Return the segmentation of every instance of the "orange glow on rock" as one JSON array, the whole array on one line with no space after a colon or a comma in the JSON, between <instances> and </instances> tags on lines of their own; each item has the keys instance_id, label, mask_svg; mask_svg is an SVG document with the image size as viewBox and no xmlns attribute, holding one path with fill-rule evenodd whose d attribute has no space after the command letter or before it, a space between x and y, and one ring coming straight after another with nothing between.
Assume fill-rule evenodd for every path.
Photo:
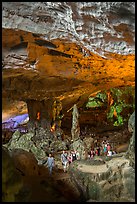
<instances>
[{"instance_id":1,"label":"orange glow on rock","mask_svg":"<svg viewBox=\"0 0 137 204\"><path fill-rule=\"evenodd\" d=\"M111 106L113 104L114 100L112 99L111 98L110 105Z\"/></svg>"},{"instance_id":2,"label":"orange glow on rock","mask_svg":"<svg viewBox=\"0 0 137 204\"><path fill-rule=\"evenodd\" d=\"M38 112L37 115L37 120L41 119L40 118L40 112Z\"/></svg>"},{"instance_id":3,"label":"orange glow on rock","mask_svg":"<svg viewBox=\"0 0 137 204\"><path fill-rule=\"evenodd\" d=\"M110 92L107 93L108 97L108 104L111 106L112 105L114 101Z\"/></svg>"},{"instance_id":4,"label":"orange glow on rock","mask_svg":"<svg viewBox=\"0 0 137 204\"><path fill-rule=\"evenodd\" d=\"M50 130L51 130L51 132L55 131L55 124L53 124L53 125Z\"/></svg>"},{"instance_id":5,"label":"orange glow on rock","mask_svg":"<svg viewBox=\"0 0 137 204\"><path fill-rule=\"evenodd\" d=\"M117 113L115 108L114 110L114 114L113 112L114 117L117 117Z\"/></svg>"},{"instance_id":6,"label":"orange glow on rock","mask_svg":"<svg viewBox=\"0 0 137 204\"><path fill-rule=\"evenodd\" d=\"M79 107L83 104L91 94L95 94L100 90L109 90L115 87L131 86L135 86L135 54L124 55L113 53L106 53L106 59L92 52L88 51L89 55L85 56L83 52L81 51L81 47L75 43L61 39L54 39L49 42L53 43L57 47L51 49L47 47L37 45L34 41L40 38L34 36L32 33L24 31L16 31L12 29L2 29L2 48L10 48L20 43L20 36L22 36L25 42L29 42L26 50L28 53L27 66L34 64L33 68L31 70L23 69L5 69L3 73L3 79L2 98L8 98L13 97L18 100L20 96L17 91L16 94L14 91L18 85L22 91L22 99L27 101L28 97L38 100L45 100L45 98L51 97L51 93L56 98L61 101L64 110L68 110L77 102ZM108 106L110 106L114 103L112 97L108 98ZM19 79L21 74L22 80Z\"/></svg>"}]
</instances>

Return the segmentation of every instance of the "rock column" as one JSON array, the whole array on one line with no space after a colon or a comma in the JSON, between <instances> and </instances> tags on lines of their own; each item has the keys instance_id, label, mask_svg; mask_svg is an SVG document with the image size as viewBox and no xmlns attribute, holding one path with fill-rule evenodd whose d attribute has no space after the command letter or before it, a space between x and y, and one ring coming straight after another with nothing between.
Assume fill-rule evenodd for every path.
<instances>
[{"instance_id":1,"label":"rock column","mask_svg":"<svg viewBox=\"0 0 137 204\"><path fill-rule=\"evenodd\" d=\"M33 127L39 127L41 126L42 128L50 130L52 118L52 103L53 103L52 99L50 100L46 100L46 101L44 100L40 101L32 100L28 100L27 103L29 118L29 125Z\"/></svg>"},{"instance_id":2,"label":"rock column","mask_svg":"<svg viewBox=\"0 0 137 204\"><path fill-rule=\"evenodd\" d=\"M76 104L75 103L73 107L72 118L72 124L71 133L73 142L78 139L79 139L80 135L80 131L79 120L78 121L79 116L78 109Z\"/></svg>"}]
</instances>

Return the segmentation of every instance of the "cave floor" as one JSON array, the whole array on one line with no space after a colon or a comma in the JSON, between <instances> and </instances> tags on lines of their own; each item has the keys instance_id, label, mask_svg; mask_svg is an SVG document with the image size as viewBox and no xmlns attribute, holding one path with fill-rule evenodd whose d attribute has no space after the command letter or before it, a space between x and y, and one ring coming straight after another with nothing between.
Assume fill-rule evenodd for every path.
<instances>
[{"instance_id":1,"label":"cave floor","mask_svg":"<svg viewBox=\"0 0 137 204\"><path fill-rule=\"evenodd\" d=\"M31 176L24 176L24 185L31 190L31 192L28 203L29 202L76 202L76 201L80 202L80 197L79 193L73 183L71 182L69 174L66 171L64 174L63 169L54 169L51 176L50 177L47 168L42 165L40 166L39 167L39 175Z\"/></svg>"}]
</instances>

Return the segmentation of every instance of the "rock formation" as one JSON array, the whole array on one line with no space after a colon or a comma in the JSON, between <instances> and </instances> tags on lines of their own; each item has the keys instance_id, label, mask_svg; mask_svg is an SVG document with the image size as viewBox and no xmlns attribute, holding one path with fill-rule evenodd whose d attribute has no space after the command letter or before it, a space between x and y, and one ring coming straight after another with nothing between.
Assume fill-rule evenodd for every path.
<instances>
[{"instance_id":1,"label":"rock formation","mask_svg":"<svg viewBox=\"0 0 137 204\"><path fill-rule=\"evenodd\" d=\"M107 90L113 87L134 86L135 77L134 72L135 68L134 61L134 18L135 6L134 2L106 2L102 3L98 2L41 2L37 3L25 2L2 2L2 42L3 64L2 96L3 102L3 116L10 105L23 102L27 104L26 112L29 112L31 122L36 118L38 109L40 109L40 114L48 124L51 117L51 107L55 100L59 100L62 104L62 113L66 116L69 109L76 103L78 108L88 101L90 95L102 90Z\"/></svg>"},{"instance_id":2,"label":"rock formation","mask_svg":"<svg viewBox=\"0 0 137 204\"><path fill-rule=\"evenodd\" d=\"M110 157L100 157L98 156L93 159L82 160L73 162L69 170L72 180L75 181L75 184L81 193L82 199L88 202L92 201L101 202L135 202L135 141L135 131L132 130L135 128L135 116L133 112L129 120L129 126L133 133L127 153L119 153Z\"/></svg>"},{"instance_id":3,"label":"rock formation","mask_svg":"<svg viewBox=\"0 0 137 204\"><path fill-rule=\"evenodd\" d=\"M78 109L76 104L75 103L73 107L72 118L72 126L71 130L72 140L74 141L78 139L79 139L80 135L80 131L79 120L79 114Z\"/></svg>"},{"instance_id":4,"label":"rock formation","mask_svg":"<svg viewBox=\"0 0 137 204\"><path fill-rule=\"evenodd\" d=\"M7 148L3 147L2 148L2 202L19 202L20 200L20 196L24 195L22 196L24 197L22 201L26 201L28 198L29 192L26 191L26 195L25 193L23 185L23 181L22 177L16 168L16 166L12 157L10 154L10 152Z\"/></svg>"},{"instance_id":5,"label":"rock formation","mask_svg":"<svg viewBox=\"0 0 137 204\"><path fill-rule=\"evenodd\" d=\"M134 111L134 107L135 67L135 2L2 2L2 120L22 114L28 114L29 118L27 125L28 134L22 134L17 131L15 131L12 137L7 135L8 139L4 142L10 149L21 148L28 152L31 149L39 163L47 155L49 151L66 149L71 135L68 136L68 141L63 141L59 139L64 134L61 126L69 127L68 131L70 131L72 112L69 110L76 104L80 114L79 123L86 127L87 124L92 124L92 130L96 127L101 131L101 123L106 128L112 128L113 124L107 123L106 116L109 108L111 117L115 119L115 125L124 124L125 121L121 119L121 113L127 117ZM88 178L86 173L82 173L79 164L77 173L82 176L72 175L78 181L77 183L84 200L96 200L111 201L110 194L114 201L134 201L134 164L135 130L133 134L126 157L121 156L106 162L103 167L103 172L97 172L96 175L90 171L92 180ZM95 107L88 112L88 108L86 105L91 97L94 97L104 91L111 94L111 88L118 88L120 95L124 94L121 101L119 97L108 93L108 102L106 106ZM86 154L85 142L79 139L73 143L72 148L81 151L81 158L84 159ZM127 99L130 105L124 107L128 110L124 112L121 107ZM134 88L127 96L122 88ZM55 123L59 128L51 132L54 128ZM79 138L79 127L77 127L78 132L75 138ZM98 103L102 104L102 98L98 98ZM117 109L116 101L121 104ZM85 165L81 162L81 169ZM106 181L102 176L108 177ZM14 195L10 200L15 200ZM112 193L116 188L116 194Z\"/></svg>"},{"instance_id":6,"label":"rock formation","mask_svg":"<svg viewBox=\"0 0 137 204\"><path fill-rule=\"evenodd\" d=\"M132 134L132 138L131 136L130 142L127 153L126 157L130 160L130 164L134 169L135 167L135 110L132 115L130 117L128 123L128 128L129 132L133 133Z\"/></svg>"},{"instance_id":7,"label":"rock formation","mask_svg":"<svg viewBox=\"0 0 137 204\"><path fill-rule=\"evenodd\" d=\"M2 26L5 28L10 28L27 31L34 33L37 38L42 34L45 40L60 39L67 39L67 41L72 41L76 42L82 46L81 49L83 55L87 55L89 54L88 50L92 50L93 52L98 53L103 56L108 52L116 52L121 54L134 53L134 38L133 33L135 29L134 19L135 19L135 2L68 2L41 2L37 3L25 2L21 2L16 3L12 2L3 2L3 19ZM44 46L52 48L56 48L55 44L45 42ZM42 40L36 39L35 43L40 46L44 43ZM21 36L19 40L23 43L24 37L25 36Z\"/></svg>"}]
</instances>

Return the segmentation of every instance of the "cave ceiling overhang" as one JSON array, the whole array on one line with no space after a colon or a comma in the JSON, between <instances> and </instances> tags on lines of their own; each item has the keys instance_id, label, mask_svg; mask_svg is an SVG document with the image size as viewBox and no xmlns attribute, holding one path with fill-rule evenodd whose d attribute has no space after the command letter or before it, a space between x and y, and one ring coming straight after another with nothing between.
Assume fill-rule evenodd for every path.
<instances>
[{"instance_id":1,"label":"cave ceiling overhang","mask_svg":"<svg viewBox=\"0 0 137 204\"><path fill-rule=\"evenodd\" d=\"M2 97L17 100L22 100L27 101L28 99L39 100L47 100L51 98L62 100L64 110L68 110L74 103L81 105L87 100L90 95L101 90L109 89L113 87L135 86L135 77L134 32L134 2L118 2L111 4L111 2L103 2L107 5L101 4L98 11L97 6L98 3L92 2L54 2L36 2L33 4L30 2L3 2L2 39L3 68L2 77ZM103 37L98 37L97 31L100 31ZM83 30L78 30L78 24ZM96 8L94 16L93 6ZM100 42L95 41L100 38ZM68 17L64 18L67 13ZM127 15L124 14L127 10ZM102 22L101 19L101 12L102 14ZM91 26L90 21L92 22L92 28ZM83 35L88 37L83 38ZM89 7L91 11L89 13Z\"/></svg>"}]
</instances>

